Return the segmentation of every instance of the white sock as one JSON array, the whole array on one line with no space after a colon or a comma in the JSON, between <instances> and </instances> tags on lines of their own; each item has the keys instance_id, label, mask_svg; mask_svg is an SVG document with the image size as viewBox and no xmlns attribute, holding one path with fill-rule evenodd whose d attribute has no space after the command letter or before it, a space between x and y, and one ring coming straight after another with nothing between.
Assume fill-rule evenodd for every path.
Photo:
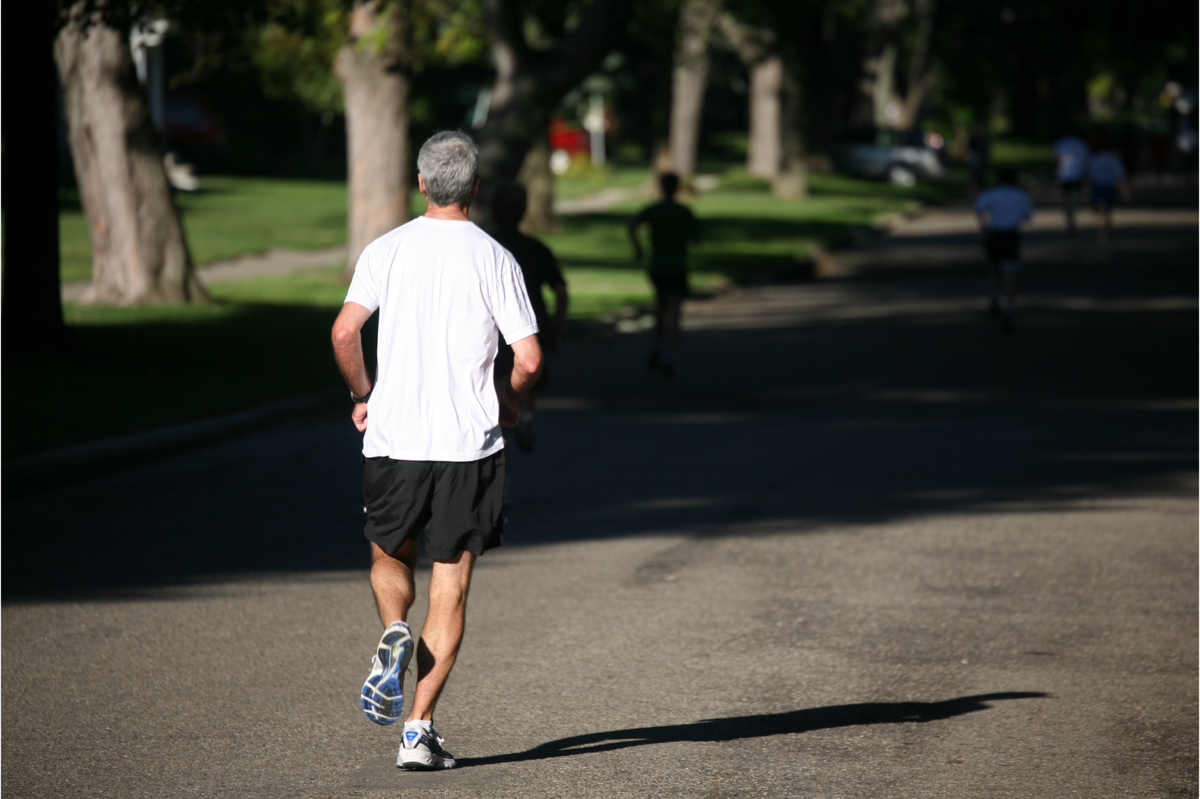
<instances>
[{"instance_id":1,"label":"white sock","mask_svg":"<svg viewBox=\"0 0 1200 799\"><path fill-rule=\"evenodd\" d=\"M414 730L419 729L423 732L428 732L431 730L432 724L431 720L414 720L405 722L405 729L412 729Z\"/></svg>"}]
</instances>

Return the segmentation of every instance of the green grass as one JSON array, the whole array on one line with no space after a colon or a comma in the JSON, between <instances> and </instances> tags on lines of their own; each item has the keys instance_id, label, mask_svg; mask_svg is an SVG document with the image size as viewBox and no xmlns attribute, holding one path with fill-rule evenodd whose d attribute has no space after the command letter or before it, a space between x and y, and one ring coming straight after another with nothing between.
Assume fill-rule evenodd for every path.
<instances>
[{"instance_id":1,"label":"green grass","mask_svg":"<svg viewBox=\"0 0 1200 799\"><path fill-rule=\"evenodd\" d=\"M212 176L202 179L202 192L175 194L194 260L199 265L276 248L315 249L345 245L346 239L347 193L343 183ZM89 280L91 276L91 257L86 224L75 189L60 190L60 234L61 276L63 281Z\"/></svg>"},{"instance_id":2,"label":"green grass","mask_svg":"<svg viewBox=\"0 0 1200 799\"><path fill-rule=\"evenodd\" d=\"M1011 140L1000 140L993 143L991 157L993 167L1011 167L1025 173L1053 173L1056 159L1051 142L1030 142Z\"/></svg>"},{"instance_id":3,"label":"green grass","mask_svg":"<svg viewBox=\"0 0 1200 799\"><path fill-rule=\"evenodd\" d=\"M68 374L71 391L7 393L2 455L10 457L108 436L214 416L341 384L329 346L329 330L347 290L343 269L332 266L276 278L210 284L213 303L195 306L116 309L67 305L64 313L80 349L74 355L48 359L5 358L2 375L10 386L49 385ZM701 292L804 257L811 243L835 244L851 226L872 224L882 216L953 194L956 185L904 188L830 175L811 175L809 199L787 203L773 198L766 182L748 176L738 168L726 168L718 188L688 200L702 223L703 241L692 250L692 287ZM314 248L342 245L345 240L345 187L337 183L208 177L205 192L179 196L186 228L198 264L277 247ZM571 289L570 317L578 323L604 317L627 306L648 306L653 293L642 266L634 263L625 225L644 201L630 199L603 213L563 217L561 229L541 237L559 256ZM64 279L88 279L89 254L84 221L72 193L62 192L61 243ZM649 180L649 170L616 166L607 173L574 174L558 182L560 197L581 196L612 186L634 188ZM17 424L14 419L53 418L53 425ZM418 196L412 205L415 214L425 208ZM370 349L374 339L369 330L364 338Z\"/></svg>"}]
</instances>

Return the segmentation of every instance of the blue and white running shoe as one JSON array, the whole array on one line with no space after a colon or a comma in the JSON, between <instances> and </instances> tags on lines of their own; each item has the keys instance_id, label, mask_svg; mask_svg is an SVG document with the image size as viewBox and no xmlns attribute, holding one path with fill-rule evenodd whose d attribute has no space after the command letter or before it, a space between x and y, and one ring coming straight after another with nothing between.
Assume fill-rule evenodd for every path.
<instances>
[{"instance_id":1,"label":"blue and white running shoe","mask_svg":"<svg viewBox=\"0 0 1200 799\"><path fill-rule=\"evenodd\" d=\"M378 645L377 653L372 659L372 669L361 691L361 705L368 719L382 725L390 725L403 715L402 678L408 667L414 648L413 640L407 624L396 620L386 629Z\"/></svg>"},{"instance_id":2,"label":"blue and white running shoe","mask_svg":"<svg viewBox=\"0 0 1200 799\"><path fill-rule=\"evenodd\" d=\"M456 764L455 758L441 746L446 740L431 728L426 731L406 724L397 760L397 767L409 770L438 770L455 768Z\"/></svg>"}]
</instances>

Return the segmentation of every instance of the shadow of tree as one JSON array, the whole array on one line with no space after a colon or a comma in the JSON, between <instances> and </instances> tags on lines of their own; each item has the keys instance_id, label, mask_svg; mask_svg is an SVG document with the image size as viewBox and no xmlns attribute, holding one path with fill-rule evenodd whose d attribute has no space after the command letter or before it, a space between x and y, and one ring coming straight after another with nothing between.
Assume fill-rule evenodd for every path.
<instances>
[{"instance_id":1,"label":"shadow of tree","mask_svg":"<svg viewBox=\"0 0 1200 799\"><path fill-rule=\"evenodd\" d=\"M1031 698L1044 698L1049 695L1038 692L1001 692L958 698L937 702L861 703L707 720L693 723L634 728L593 733L546 742L524 752L458 760L459 767L479 766L521 762L616 750L638 746L684 742L720 742L808 732L849 726L927 722L955 717L991 708L989 702Z\"/></svg>"}]
</instances>

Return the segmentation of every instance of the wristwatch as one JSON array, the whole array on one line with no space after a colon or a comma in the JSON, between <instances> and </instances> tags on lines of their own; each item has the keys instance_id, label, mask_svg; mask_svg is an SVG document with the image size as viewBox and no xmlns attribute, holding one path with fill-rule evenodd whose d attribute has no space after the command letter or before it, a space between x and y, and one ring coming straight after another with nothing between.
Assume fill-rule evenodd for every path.
<instances>
[{"instance_id":1,"label":"wristwatch","mask_svg":"<svg viewBox=\"0 0 1200 799\"><path fill-rule=\"evenodd\" d=\"M351 388L350 395L352 400L354 404L367 403L370 397L373 392L373 386L364 396L360 397L356 396Z\"/></svg>"}]
</instances>

